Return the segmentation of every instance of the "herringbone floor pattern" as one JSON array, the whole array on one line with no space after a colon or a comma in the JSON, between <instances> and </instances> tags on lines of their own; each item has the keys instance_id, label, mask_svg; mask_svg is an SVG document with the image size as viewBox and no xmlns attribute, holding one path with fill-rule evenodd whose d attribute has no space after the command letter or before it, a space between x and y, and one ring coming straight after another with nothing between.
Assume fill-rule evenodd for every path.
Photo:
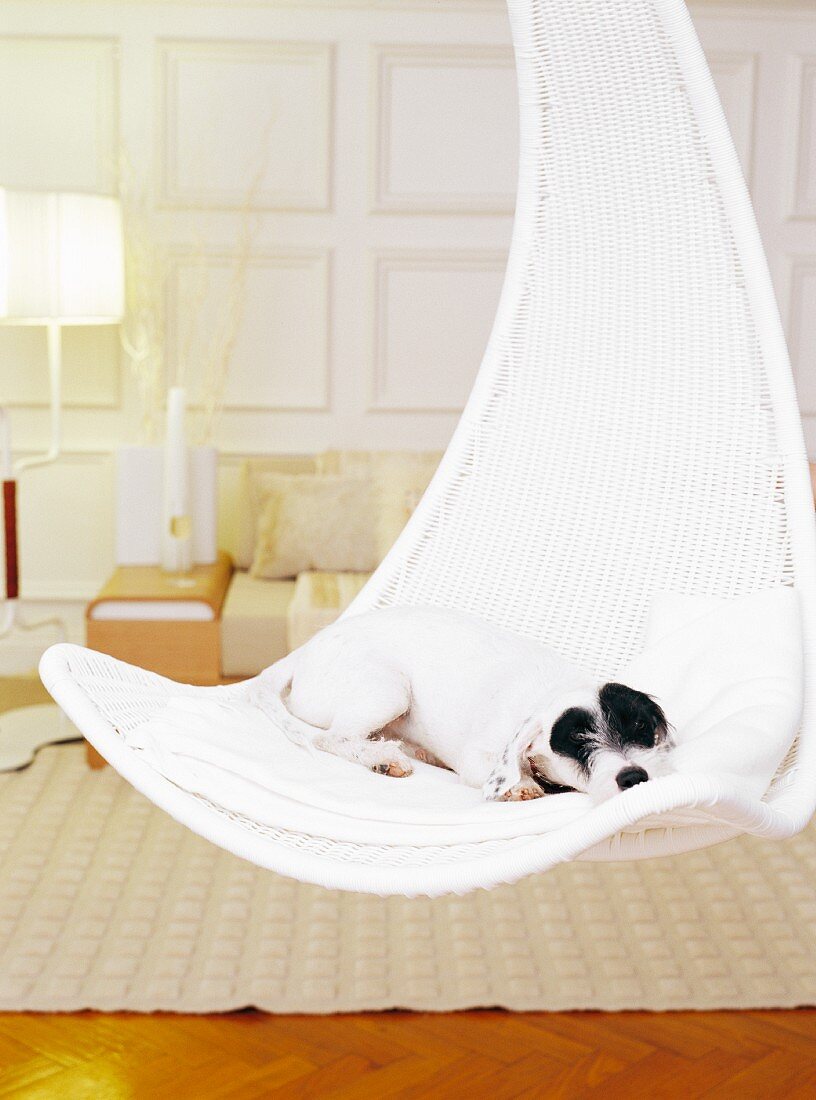
<instances>
[{"instance_id":1,"label":"herringbone floor pattern","mask_svg":"<svg viewBox=\"0 0 816 1100\"><path fill-rule=\"evenodd\" d=\"M513 1014L490 1011L440 1015L392 1013L326 1017L269 1016L254 1011L222 1016L123 1015L0 1015L0 1096L38 1100L115 1100L126 1099L255 1100L259 1098L439 1098L509 1100L517 1098L573 1098L602 1096L606 1100L725 1098L764 1100L816 1097L816 1010L797 1011L648 1014Z\"/></svg>"}]
</instances>

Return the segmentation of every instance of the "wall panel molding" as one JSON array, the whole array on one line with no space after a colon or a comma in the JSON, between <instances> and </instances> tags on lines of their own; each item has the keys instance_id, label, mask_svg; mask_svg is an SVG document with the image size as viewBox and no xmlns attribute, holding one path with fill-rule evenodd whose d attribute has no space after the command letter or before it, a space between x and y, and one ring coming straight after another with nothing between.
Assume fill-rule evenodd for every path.
<instances>
[{"instance_id":1,"label":"wall panel molding","mask_svg":"<svg viewBox=\"0 0 816 1100\"><path fill-rule=\"evenodd\" d=\"M121 403L121 380L119 330L114 326L64 326L62 330L62 405L69 409L116 409ZM2 324L0 328L0 392L3 404L15 408L47 408L49 403L46 329L40 326Z\"/></svg>"},{"instance_id":2,"label":"wall panel molding","mask_svg":"<svg viewBox=\"0 0 816 1100\"><path fill-rule=\"evenodd\" d=\"M230 412L326 412L330 401L330 359L329 354L331 253L326 249L278 249L255 252L248 261L244 289L235 282L237 252L223 249L208 249L203 252L176 250L171 256L166 298L168 366L173 373L181 369L192 394L192 406L201 408L201 388L211 348L226 337L231 299L240 298L239 319L230 353L231 360L223 408Z\"/></svg>"},{"instance_id":3,"label":"wall panel molding","mask_svg":"<svg viewBox=\"0 0 816 1100\"><path fill-rule=\"evenodd\" d=\"M478 371L498 300L507 254L498 250L450 250L392 249L376 251L372 256L372 347L370 377L370 412L427 413L459 412L462 408Z\"/></svg>"},{"instance_id":4,"label":"wall panel molding","mask_svg":"<svg viewBox=\"0 0 816 1100\"><path fill-rule=\"evenodd\" d=\"M0 102L3 116L0 128L0 180L4 186L30 189L95 191L109 194L116 190L119 152L119 68L118 45L116 39L78 36L47 36L32 35L0 37Z\"/></svg>"},{"instance_id":5,"label":"wall panel molding","mask_svg":"<svg viewBox=\"0 0 816 1100\"><path fill-rule=\"evenodd\" d=\"M515 152L517 145L516 89L512 49L503 46L447 45L380 45L372 47L370 190L373 212L412 213L512 214L515 200ZM480 93L483 98L481 110L473 109ZM485 179L492 180L499 185L484 187Z\"/></svg>"},{"instance_id":6,"label":"wall panel molding","mask_svg":"<svg viewBox=\"0 0 816 1100\"><path fill-rule=\"evenodd\" d=\"M158 44L159 71L157 172L160 204L172 208L202 207L214 210L325 211L330 208L333 134L333 50L331 44L312 42L242 41L221 40L165 40Z\"/></svg>"},{"instance_id":7,"label":"wall panel molding","mask_svg":"<svg viewBox=\"0 0 816 1100\"><path fill-rule=\"evenodd\" d=\"M790 213L793 218L816 218L816 55L797 57L796 74L796 96L798 125L794 127L795 137L792 153L794 160L794 182L792 207Z\"/></svg>"},{"instance_id":8,"label":"wall panel molding","mask_svg":"<svg viewBox=\"0 0 816 1100\"><path fill-rule=\"evenodd\" d=\"M26 471L24 489L18 500L22 591L23 599L82 599L98 588L111 569L113 556L113 460L109 453L83 453L70 452L62 454L56 462Z\"/></svg>"},{"instance_id":9,"label":"wall panel molding","mask_svg":"<svg viewBox=\"0 0 816 1100\"><path fill-rule=\"evenodd\" d=\"M712 50L707 52L707 58L728 120L729 126L746 180L750 186L753 177L754 157L754 138L759 57L755 51L734 51Z\"/></svg>"},{"instance_id":10,"label":"wall panel molding","mask_svg":"<svg viewBox=\"0 0 816 1100\"><path fill-rule=\"evenodd\" d=\"M816 255L789 257L789 316L788 337L802 416L816 416Z\"/></svg>"}]
</instances>

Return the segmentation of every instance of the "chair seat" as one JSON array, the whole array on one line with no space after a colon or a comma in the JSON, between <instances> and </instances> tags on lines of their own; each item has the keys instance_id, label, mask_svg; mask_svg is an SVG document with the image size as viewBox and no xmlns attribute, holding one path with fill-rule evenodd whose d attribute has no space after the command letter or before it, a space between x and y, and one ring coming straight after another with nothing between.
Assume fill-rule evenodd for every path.
<instances>
[{"instance_id":1,"label":"chair seat","mask_svg":"<svg viewBox=\"0 0 816 1100\"><path fill-rule=\"evenodd\" d=\"M182 685L79 646L64 644L52 647L44 657L40 672L51 693L92 744L128 781L181 822L238 855L271 869L328 887L369 892L436 895L511 882L528 873L544 870L567 858L600 859L641 858L684 851L726 840L744 829L770 836L787 825L766 803L744 799L703 776L673 776L636 787L608 803L588 809L586 795L566 795L513 805L484 803L478 791L461 786L449 772L419 764L416 775L405 781L373 775L339 758L293 745L282 731L259 730L258 741L280 774L257 803L261 810L250 818L229 804L242 790L230 768L198 771L194 793L173 780L173 765L161 757L161 724L173 702L236 704L246 699L246 683L205 689ZM139 730L157 729L154 760L143 750ZM181 766L178 776L189 785L190 773ZM239 717L235 735L247 727Z\"/></svg>"}]
</instances>

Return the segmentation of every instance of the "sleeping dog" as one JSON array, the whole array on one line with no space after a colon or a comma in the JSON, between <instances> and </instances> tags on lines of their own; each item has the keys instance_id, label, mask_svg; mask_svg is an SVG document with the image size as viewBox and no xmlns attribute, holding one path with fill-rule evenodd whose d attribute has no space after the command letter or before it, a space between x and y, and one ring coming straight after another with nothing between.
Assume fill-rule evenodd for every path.
<instances>
[{"instance_id":1,"label":"sleeping dog","mask_svg":"<svg viewBox=\"0 0 816 1100\"><path fill-rule=\"evenodd\" d=\"M402 777L412 774L411 757L452 769L464 783L481 789L488 800L522 800L570 790L586 791L597 802L662 772L670 731L661 707L649 695L615 682L601 682L542 645L504 631L470 615L440 608L401 606L344 617L265 671L255 684L255 702L282 723L289 735L387 776Z\"/></svg>"}]
</instances>

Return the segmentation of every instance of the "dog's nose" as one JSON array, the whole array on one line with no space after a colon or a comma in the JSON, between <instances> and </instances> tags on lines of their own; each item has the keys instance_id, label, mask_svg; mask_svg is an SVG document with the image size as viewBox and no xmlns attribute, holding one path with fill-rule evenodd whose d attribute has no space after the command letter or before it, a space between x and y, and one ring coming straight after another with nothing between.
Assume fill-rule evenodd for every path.
<instances>
[{"instance_id":1,"label":"dog's nose","mask_svg":"<svg viewBox=\"0 0 816 1100\"><path fill-rule=\"evenodd\" d=\"M621 770L616 777L616 782L620 790L624 790L646 781L649 777L646 770L638 766L630 766Z\"/></svg>"}]
</instances>

